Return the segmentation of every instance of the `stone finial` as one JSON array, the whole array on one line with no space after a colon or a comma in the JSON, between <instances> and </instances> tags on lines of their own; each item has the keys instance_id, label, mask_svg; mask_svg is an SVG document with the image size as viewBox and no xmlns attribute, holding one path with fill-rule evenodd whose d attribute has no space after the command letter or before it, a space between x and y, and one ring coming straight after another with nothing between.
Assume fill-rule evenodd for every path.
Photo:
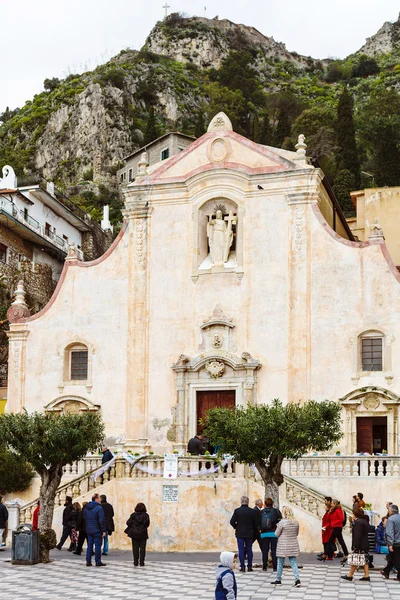
<instances>
[{"instance_id":1,"label":"stone finial","mask_svg":"<svg viewBox=\"0 0 400 600\"><path fill-rule=\"evenodd\" d=\"M55 197L55 187L53 182L47 182L46 186L46 190L54 199Z\"/></svg>"},{"instance_id":2,"label":"stone finial","mask_svg":"<svg viewBox=\"0 0 400 600\"><path fill-rule=\"evenodd\" d=\"M5 165L2 169L3 178L0 178L0 189L13 189L13 190L17 188L17 178L15 174L14 170L10 165Z\"/></svg>"},{"instance_id":3,"label":"stone finial","mask_svg":"<svg viewBox=\"0 0 400 600\"><path fill-rule=\"evenodd\" d=\"M71 243L68 250L67 256L65 260L68 261L74 260L78 260L78 254L75 242L71 242Z\"/></svg>"},{"instance_id":4,"label":"stone finial","mask_svg":"<svg viewBox=\"0 0 400 600\"><path fill-rule=\"evenodd\" d=\"M232 123L228 117L224 112L219 112L211 121L208 127L207 131L210 132L233 131Z\"/></svg>"},{"instance_id":5,"label":"stone finial","mask_svg":"<svg viewBox=\"0 0 400 600\"><path fill-rule=\"evenodd\" d=\"M307 146L305 143L305 136L301 133L298 137L298 141L295 147L296 149L296 156L295 160L303 164L307 164L306 159L306 150Z\"/></svg>"},{"instance_id":6,"label":"stone finial","mask_svg":"<svg viewBox=\"0 0 400 600\"><path fill-rule=\"evenodd\" d=\"M7 318L10 323L16 323L22 321L26 318L30 316L30 311L25 301L25 293L24 283L21 279L17 284L17 288L14 293L15 297L14 301L11 305L7 312Z\"/></svg>"},{"instance_id":7,"label":"stone finial","mask_svg":"<svg viewBox=\"0 0 400 600\"><path fill-rule=\"evenodd\" d=\"M372 240L379 241L384 241L384 236L382 228L380 226L377 218L375 218L370 231L369 237L369 241L374 241Z\"/></svg>"},{"instance_id":8,"label":"stone finial","mask_svg":"<svg viewBox=\"0 0 400 600\"><path fill-rule=\"evenodd\" d=\"M147 151L143 151L145 152L142 152L141 157L138 163L138 175L139 177L143 177L147 175L148 174L147 169L149 165L148 155Z\"/></svg>"}]
</instances>

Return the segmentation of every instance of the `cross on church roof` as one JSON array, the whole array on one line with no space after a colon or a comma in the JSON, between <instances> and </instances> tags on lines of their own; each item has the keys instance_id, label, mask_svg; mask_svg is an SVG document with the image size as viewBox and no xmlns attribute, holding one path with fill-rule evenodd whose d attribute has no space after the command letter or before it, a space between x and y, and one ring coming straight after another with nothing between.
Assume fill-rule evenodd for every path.
<instances>
[{"instance_id":1,"label":"cross on church roof","mask_svg":"<svg viewBox=\"0 0 400 600\"><path fill-rule=\"evenodd\" d=\"M165 5L164 5L161 7L165 9L165 17L169 16L168 15L168 10L170 7L171 6L167 4L167 3L166 1Z\"/></svg>"}]
</instances>

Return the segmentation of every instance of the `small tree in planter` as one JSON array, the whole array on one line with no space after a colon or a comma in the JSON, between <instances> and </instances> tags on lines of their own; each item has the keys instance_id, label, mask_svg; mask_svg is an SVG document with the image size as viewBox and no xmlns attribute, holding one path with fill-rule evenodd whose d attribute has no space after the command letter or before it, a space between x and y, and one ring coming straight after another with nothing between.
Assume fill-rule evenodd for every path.
<instances>
[{"instance_id":1,"label":"small tree in planter","mask_svg":"<svg viewBox=\"0 0 400 600\"><path fill-rule=\"evenodd\" d=\"M265 494L277 501L279 497L279 487L283 482L281 467L284 459L295 459L312 450L321 451L329 450L342 436L339 404L331 401L318 402L310 401L301 405L291 403L284 405L276 399L269 405L260 405L234 409L218 408L209 410L206 417L206 434L210 439L212 445L219 448L219 454L228 453L235 456L235 460L240 463L254 464L258 470L265 486Z\"/></svg>"},{"instance_id":2,"label":"small tree in planter","mask_svg":"<svg viewBox=\"0 0 400 600\"><path fill-rule=\"evenodd\" d=\"M50 541L54 536L47 533L52 527L55 498L63 473L63 467L83 458L90 451L94 451L101 443L104 436L104 427L100 413L88 412L77 414L34 413L30 414L26 412L15 414L0 415L0 438L21 459L28 461L41 478L39 528L43 536L49 539L49 544L41 553L41 562L48 562L51 545Z\"/></svg>"}]
</instances>

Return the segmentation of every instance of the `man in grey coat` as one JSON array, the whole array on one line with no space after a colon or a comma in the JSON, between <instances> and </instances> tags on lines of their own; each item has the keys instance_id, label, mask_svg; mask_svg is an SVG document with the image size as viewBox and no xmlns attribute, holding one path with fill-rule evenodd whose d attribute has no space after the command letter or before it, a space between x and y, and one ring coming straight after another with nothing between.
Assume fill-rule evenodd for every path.
<instances>
[{"instance_id":1,"label":"man in grey coat","mask_svg":"<svg viewBox=\"0 0 400 600\"><path fill-rule=\"evenodd\" d=\"M390 554L389 557L388 564L392 563L397 570L397 578L400 582L400 519L399 510L397 505L391 504L388 510L389 517L387 520L386 530L385 534ZM383 573L385 577L389 578L389 573L385 574L386 568L385 568Z\"/></svg>"}]
</instances>

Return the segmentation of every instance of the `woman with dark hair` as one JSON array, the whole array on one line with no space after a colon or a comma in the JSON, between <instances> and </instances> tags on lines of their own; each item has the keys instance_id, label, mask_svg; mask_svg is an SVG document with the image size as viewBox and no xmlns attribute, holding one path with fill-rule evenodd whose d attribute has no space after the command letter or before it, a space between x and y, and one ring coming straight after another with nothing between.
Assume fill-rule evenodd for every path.
<instances>
[{"instance_id":1,"label":"woman with dark hair","mask_svg":"<svg viewBox=\"0 0 400 600\"><path fill-rule=\"evenodd\" d=\"M368 561L369 546L368 535L368 524L364 517L364 512L358 508L353 509L352 548L353 552L363 555L365 561L363 566L364 572L364 576L359 580L364 581L370 581ZM348 574L340 578L349 581L353 581L353 576L357 568L357 566L352 565Z\"/></svg>"},{"instance_id":2,"label":"woman with dark hair","mask_svg":"<svg viewBox=\"0 0 400 600\"><path fill-rule=\"evenodd\" d=\"M144 566L145 555L147 539L148 539L148 528L150 524L150 518L147 512L146 506L142 503L137 503L134 513L132 513L127 522L127 527L125 532L132 541L133 561L135 566Z\"/></svg>"}]
</instances>

